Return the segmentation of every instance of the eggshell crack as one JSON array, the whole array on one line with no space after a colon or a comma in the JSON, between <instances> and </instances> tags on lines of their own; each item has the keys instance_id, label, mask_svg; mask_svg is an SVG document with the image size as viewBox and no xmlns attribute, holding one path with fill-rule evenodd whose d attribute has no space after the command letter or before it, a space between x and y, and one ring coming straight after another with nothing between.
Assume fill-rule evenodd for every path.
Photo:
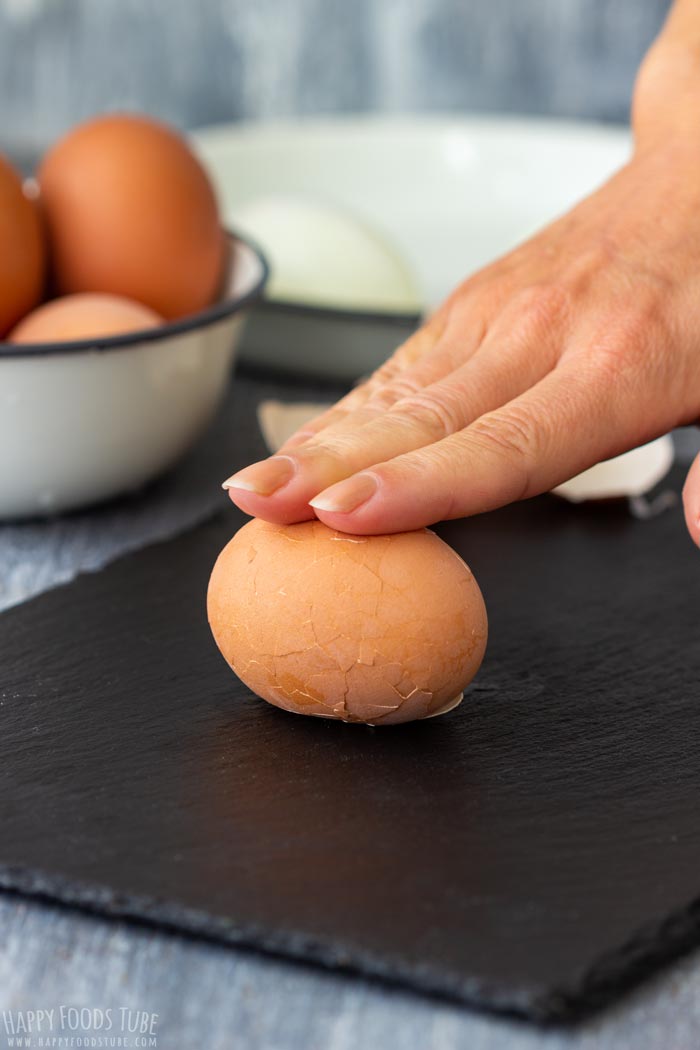
<instances>
[{"instance_id":1,"label":"eggshell crack","mask_svg":"<svg viewBox=\"0 0 700 1050\"><path fill-rule=\"evenodd\" d=\"M330 529L316 520L283 527L254 519L237 533L218 558L211 577L208 598L209 621L218 646L231 667L252 690L272 704L296 713L381 725L431 717L453 709L481 664L487 640L487 615L479 587L464 561L430 530L373 537L353 537Z\"/></svg>"}]
</instances>

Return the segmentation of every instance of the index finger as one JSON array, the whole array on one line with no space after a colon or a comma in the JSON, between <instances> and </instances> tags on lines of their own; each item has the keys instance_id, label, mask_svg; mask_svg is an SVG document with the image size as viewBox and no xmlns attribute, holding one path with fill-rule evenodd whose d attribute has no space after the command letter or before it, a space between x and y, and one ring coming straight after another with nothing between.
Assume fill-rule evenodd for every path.
<instances>
[{"instance_id":1,"label":"index finger","mask_svg":"<svg viewBox=\"0 0 700 1050\"><path fill-rule=\"evenodd\" d=\"M525 393L479 419L465 429L436 442L371 467L326 489L310 501L319 518L331 527L351 533L372 534L416 529L446 519L480 513L548 490L602 460L659 435L665 426L638 404L618 405L615 390L604 370L572 360L560 365Z\"/></svg>"}]
</instances>

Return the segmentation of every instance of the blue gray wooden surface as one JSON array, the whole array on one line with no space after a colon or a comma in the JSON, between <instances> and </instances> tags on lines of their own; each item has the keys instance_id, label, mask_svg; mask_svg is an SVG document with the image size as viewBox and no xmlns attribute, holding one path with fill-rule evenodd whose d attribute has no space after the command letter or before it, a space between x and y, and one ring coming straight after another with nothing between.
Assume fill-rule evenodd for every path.
<instances>
[{"instance_id":1,"label":"blue gray wooden surface","mask_svg":"<svg viewBox=\"0 0 700 1050\"><path fill-rule=\"evenodd\" d=\"M225 120L346 111L478 110L524 112L625 120L636 64L663 20L668 0L200 0L0 0L0 149L30 159L70 123L99 109L117 106L140 107L186 127ZM700 955L680 962L611 1011L575 1032L545 1032L378 986L166 934L6 896L0 898L0 1047L6 1045L1 1012L72 1005L157 1011L160 1050L258 1050L599 1050L687 1050L697 1045L700 1028ZM209 474L222 453L233 468L235 434L218 428L168 485L157 486L145 498L53 524L0 528L0 608L86 569L97 567L114 554L184 528L210 512L216 500Z\"/></svg>"},{"instance_id":2,"label":"blue gray wooden surface","mask_svg":"<svg viewBox=\"0 0 700 1050\"><path fill-rule=\"evenodd\" d=\"M539 1030L521 1023L471 1014L459 1007L372 984L127 925L0 897L0 1047L6 1046L1 1011L23 1008L57 1008L62 1004L112 1009L116 1018L121 1007L157 1013L157 1050L661 1050L696 1050L700 1028L700 957L687 959L609 1013L576 1031Z\"/></svg>"},{"instance_id":3,"label":"blue gray wooden surface","mask_svg":"<svg viewBox=\"0 0 700 1050\"><path fill-rule=\"evenodd\" d=\"M74 120L109 106L141 107L185 127L235 119L346 111L480 110L522 112L626 120L634 74L641 56L662 23L670 0L0 0L0 147L31 156Z\"/></svg>"}]
</instances>

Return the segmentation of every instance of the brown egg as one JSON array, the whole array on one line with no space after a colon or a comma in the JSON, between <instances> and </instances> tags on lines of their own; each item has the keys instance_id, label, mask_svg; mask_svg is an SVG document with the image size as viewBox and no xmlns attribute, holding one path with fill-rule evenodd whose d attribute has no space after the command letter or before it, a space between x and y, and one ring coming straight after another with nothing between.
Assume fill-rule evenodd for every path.
<instances>
[{"instance_id":1,"label":"brown egg","mask_svg":"<svg viewBox=\"0 0 700 1050\"><path fill-rule=\"evenodd\" d=\"M83 293L61 297L43 304L25 317L12 331L8 337L8 341L21 344L54 342L104 337L153 328L163 323L163 319L152 309L132 300L117 296L98 293Z\"/></svg>"},{"instance_id":2,"label":"brown egg","mask_svg":"<svg viewBox=\"0 0 700 1050\"><path fill-rule=\"evenodd\" d=\"M4 158L0 155L0 338L28 311L40 300L43 289L45 269L45 245L39 217L35 206L24 193L20 177Z\"/></svg>"},{"instance_id":3,"label":"brown egg","mask_svg":"<svg viewBox=\"0 0 700 1050\"><path fill-rule=\"evenodd\" d=\"M122 295L147 304L168 320L194 313L214 302L221 283L227 244L219 221L215 196L207 174L182 137L169 127L143 116L116 114L96 118L73 129L48 152L38 172L42 206L48 230L54 283L59 293L98 291Z\"/></svg>"},{"instance_id":4,"label":"brown egg","mask_svg":"<svg viewBox=\"0 0 700 1050\"><path fill-rule=\"evenodd\" d=\"M447 545L429 530L371 537L352 536L332 530L316 520L283 527L254 519L239 530L218 557L207 592L209 621L216 642L228 663L245 684L268 702L292 712L373 724L396 723L438 715L454 707L481 664L487 640L487 616L480 590L465 562Z\"/></svg>"}]
</instances>

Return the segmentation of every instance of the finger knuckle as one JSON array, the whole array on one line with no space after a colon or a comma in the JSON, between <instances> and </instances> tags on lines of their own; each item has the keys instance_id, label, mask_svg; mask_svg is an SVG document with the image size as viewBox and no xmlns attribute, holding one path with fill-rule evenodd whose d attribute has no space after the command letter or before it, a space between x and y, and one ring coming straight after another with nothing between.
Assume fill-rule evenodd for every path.
<instances>
[{"instance_id":1,"label":"finger knuckle","mask_svg":"<svg viewBox=\"0 0 700 1050\"><path fill-rule=\"evenodd\" d=\"M532 481L535 466L540 458L544 443L541 423L536 426L530 414L519 408L512 407L488 414L480 418L469 429L470 436L479 445L508 465L515 479L513 491L509 499L516 500L525 498L533 494Z\"/></svg>"},{"instance_id":2,"label":"finger knuckle","mask_svg":"<svg viewBox=\"0 0 700 1050\"><path fill-rule=\"evenodd\" d=\"M350 435L341 433L335 434L326 434L322 433L307 445L303 445L291 451L301 465L322 461L329 465L334 465L336 469L344 469L355 445Z\"/></svg>"},{"instance_id":3,"label":"finger knuckle","mask_svg":"<svg viewBox=\"0 0 700 1050\"><path fill-rule=\"evenodd\" d=\"M447 393L433 394L423 391L404 397L394 404L393 414L409 421L412 426L417 426L424 431L434 440L439 440L455 432L461 426L459 406L453 403Z\"/></svg>"},{"instance_id":4,"label":"finger knuckle","mask_svg":"<svg viewBox=\"0 0 700 1050\"><path fill-rule=\"evenodd\" d=\"M372 392L384 384L391 381L397 373L398 365L396 357L392 357L376 370L364 386Z\"/></svg>"},{"instance_id":5,"label":"finger knuckle","mask_svg":"<svg viewBox=\"0 0 700 1050\"><path fill-rule=\"evenodd\" d=\"M443 330L445 322L443 316L441 312L430 318L396 349L386 363L390 371L392 377L414 364L432 347Z\"/></svg>"},{"instance_id":6,"label":"finger knuckle","mask_svg":"<svg viewBox=\"0 0 700 1050\"><path fill-rule=\"evenodd\" d=\"M571 310L572 292L563 282L543 282L531 285L517 293L513 301L513 305L521 324L536 332L546 332L565 318Z\"/></svg>"},{"instance_id":7,"label":"finger knuckle","mask_svg":"<svg viewBox=\"0 0 700 1050\"><path fill-rule=\"evenodd\" d=\"M405 343L392 353L357 389L364 389L367 393L372 394L387 384L393 381L405 366L404 348Z\"/></svg>"},{"instance_id":8,"label":"finger knuckle","mask_svg":"<svg viewBox=\"0 0 700 1050\"><path fill-rule=\"evenodd\" d=\"M589 349L590 362L598 379L608 386L623 386L632 381L640 372L655 371L668 355L657 353L658 349L666 347L666 341L662 336L655 338L656 327L651 316L645 311L629 311L623 316L610 320L594 339Z\"/></svg>"},{"instance_id":9,"label":"finger knuckle","mask_svg":"<svg viewBox=\"0 0 700 1050\"><path fill-rule=\"evenodd\" d=\"M369 395L373 402L384 399L388 401L391 396L391 387L403 381L403 374L421 355L422 342L424 338L424 331L422 328L404 343L378 368L371 375L361 388Z\"/></svg>"},{"instance_id":10,"label":"finger knuckle","mask_svg":"<svg viewBox=\"0 0 700 1050\"><path fill-rule=\"evenodd\" d=\"M608 342L607 338L604 342L599 343L593 348L591 360L596 376L607 386L618 386L626 381L630 368L631 363L627 348L621 343Z\"/></svg>"},{"instance_id":11,"label":"finger knuckle","mask_svg":"<svg viewBox=\"0 0 700 1050\"><path fill-rule=\"evenodd\" d=\"M420 383L408 374L400 374L390 382L375 391L368 402L371 407L388 409L403 398L407 398L417 394L420 389Z\"/></svg>"}]
</instances>

